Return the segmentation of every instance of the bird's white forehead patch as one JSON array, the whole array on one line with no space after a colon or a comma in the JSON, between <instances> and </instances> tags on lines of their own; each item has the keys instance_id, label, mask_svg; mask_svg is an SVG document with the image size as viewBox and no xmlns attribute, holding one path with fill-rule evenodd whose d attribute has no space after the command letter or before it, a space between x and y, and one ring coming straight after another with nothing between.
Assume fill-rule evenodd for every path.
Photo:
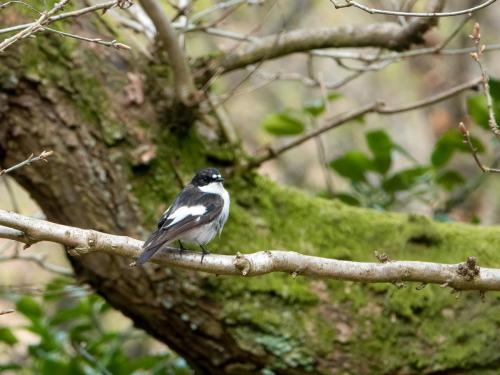
<instances>
[{"instance_id":1,"label":"bird's white forehead patch","mask_svg":"<svg viewBox=\"0 0 500 375\"><path fill-rule=\"evenodd\" d=\"M171 226L176 223L182 220L188 216L199 216L203 215L206 211L206 207L202 205L197 205L193 206L182 206L178 208L168 216L167 220L173 220L167 227Z\"/></svg>"},{"instance_id":2,"label":"bird's white forehead patch","mask_svg":"<svg viewBox=\"0 0 500 375\"><path fill-rule=\"evenodd\" d=\"M213 179L221 178L221 175L219 174L213 174L212 176L212 180Z\"/></svg>"}]
</instances>

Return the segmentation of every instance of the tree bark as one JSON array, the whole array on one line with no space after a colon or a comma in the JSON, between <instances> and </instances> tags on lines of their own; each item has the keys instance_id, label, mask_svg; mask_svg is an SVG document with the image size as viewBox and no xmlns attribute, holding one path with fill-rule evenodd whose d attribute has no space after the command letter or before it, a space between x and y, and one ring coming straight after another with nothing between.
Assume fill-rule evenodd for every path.
<instances>
[{"instance_id":1,"label":"tree bark","mask_svg":"<svg viewBox=\"0 0 500 375\"><path fill-rule=\"evenodd\" d=\"M495 369L500 363L500 303L494 296L481 303L479 293L466 293L458 300L442 287L429 287L418 291L410 286L400 289L392 285L365 285L276 274L253 278L222 277L155 266L129 268L130 260L100 253L69 257L79 279L88 283L113 306L132 319L136 324L180 354L200 373L215 374L305 374L378 373L383 374L450 373L473 368L477 370ZM183 107L171 98L172 88L168 67L108 49L85 45L42 34L33 41L24 41L0 66L0 165L13 165L34 152L49 149L55 152L48 164L24 167L12 175L34 198L50 221L142 238L179 189L178 175L187 178L199 167L213 165L223 168L234 163L234 154L221 139L211 140L202 137L194 125L197 111ZM384 213L348 207L334 201L311 197L296 190L283 188L253 173L230 178L227 185L232 195L231 216L220 240L212 246L230 253L282 248L339 259L372 260L374 250L384 250L394 258L458 263L470 255L477 256L480 266L499 266L498 246L499 228L477 228L461 224L437 224L421 216ZM142 78L140 87L127 80L127 74Z\"/></svg>"}]
</instances>

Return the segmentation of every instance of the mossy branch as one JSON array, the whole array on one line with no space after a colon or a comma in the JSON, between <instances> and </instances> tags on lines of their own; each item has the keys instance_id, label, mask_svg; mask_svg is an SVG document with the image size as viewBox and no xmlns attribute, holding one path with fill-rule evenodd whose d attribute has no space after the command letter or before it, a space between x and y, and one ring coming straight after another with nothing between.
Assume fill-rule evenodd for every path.
<instances>
[{"instance_id":1,"label":"mossy branch","mask_svg":"<svg viewBox=\"0 0 500 375\"><path fill-rule=\"evenodd\" d=\"M480 268L476 265L475 258L471 257L465 263L455 264L446 264L412 261L387 261L380 263L357 262L340 260L304 255L296 252L276 250L272 251L262 251L250 254L224 255L208 255L201 261L202 254L186 252L181 255L176 249L169 248L153 257L153 262L163 265L172 266L222 275L256 276L274 272L290 273L294 277L298 275L322 277L368 283L378 283L383 282L398 283L406 281L439 284L461 290L500 291L500 269ZM118 236L96 231L67 226L33 218L6 211L0 209L0 225L23 232L25 236L5 236L11 239L15 238L22 243L26 238L28 245L40 241L51 241L68 246L70 255L78 255L98 251L132 258L136 258L141 253L142 241L124 236Z\"/></svg>"}]
</instances>

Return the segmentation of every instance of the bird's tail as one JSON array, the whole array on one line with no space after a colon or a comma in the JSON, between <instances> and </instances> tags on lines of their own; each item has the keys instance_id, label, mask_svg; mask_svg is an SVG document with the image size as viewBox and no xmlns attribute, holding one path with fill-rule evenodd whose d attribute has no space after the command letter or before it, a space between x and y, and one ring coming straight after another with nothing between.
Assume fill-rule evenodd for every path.
<instances>
[{"instance_id":1,"label":"bird's tail","mask_svg":"<svg viewBox=\"0 0 500 375\"><path fill-rule=\"evenodd\" d=\"M141 265L142 265L146 262L160 249L161 245L155 245L157 246L153 246L145 248L144 250L138 258L137 257L136 264Z\"/></svg>"},{"instance_id":2,"label":"bird's tail","mask_svg":"<svg viewBox=\"0 0 500 375\"><path fill-rule=\"evenodd\" d=\"M143 251L136 261L136 264L141 265L142 265L146 262L160 249L163 244L163 243L158 241L159 238L158 233L159 235L158 230L154 232L153 232L150 237L146 241L143 246Z\"/></svg>"}]
</instances>

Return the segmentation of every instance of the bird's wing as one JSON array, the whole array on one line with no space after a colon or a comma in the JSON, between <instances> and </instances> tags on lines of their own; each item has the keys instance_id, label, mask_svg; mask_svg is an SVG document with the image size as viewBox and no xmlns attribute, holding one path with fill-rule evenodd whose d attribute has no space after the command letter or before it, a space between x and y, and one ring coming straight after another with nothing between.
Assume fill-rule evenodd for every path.
<instances>
[{"instance_id":1,"label":"bird's wing","mask_svg":"<svg viewBox=\"0 0 500 375\"><path fill-rule=\"evenodd\" d=\"M146 241L143 246L144 251L137 260L137 264L143 264L150 258L164 245L177 239L190 230L208 223L215 219L221 213L224 203L223 199L217 194L205 193L192 186L188 186L179 194L170 208L161 217L157 228Z\"/></svg>"}]
</instances>

